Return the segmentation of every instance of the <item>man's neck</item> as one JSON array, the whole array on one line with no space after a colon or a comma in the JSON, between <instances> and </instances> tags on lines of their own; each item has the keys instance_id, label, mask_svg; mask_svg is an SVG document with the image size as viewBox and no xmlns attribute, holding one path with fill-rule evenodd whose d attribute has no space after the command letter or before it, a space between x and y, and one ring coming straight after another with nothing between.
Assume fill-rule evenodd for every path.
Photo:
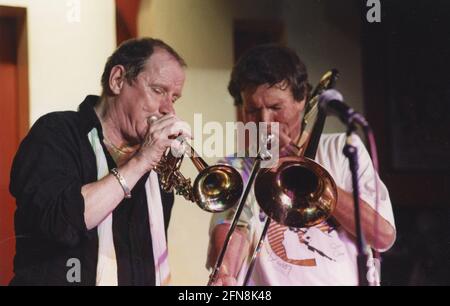
<instances>
[{"instance_id":1,"label":"man's neck","mask_svg":"<svg viewBox=\"0 0 450 306\"><path fill-rule=\"evenodd\" d=\"M124 137L124 134L120 125L121 119L114 98L102 96L100 102L94 109L101 123L103 131L104 138L114 146L121 149L124 148L130 148L134 146Z\"/></svg>"}]
</instances>

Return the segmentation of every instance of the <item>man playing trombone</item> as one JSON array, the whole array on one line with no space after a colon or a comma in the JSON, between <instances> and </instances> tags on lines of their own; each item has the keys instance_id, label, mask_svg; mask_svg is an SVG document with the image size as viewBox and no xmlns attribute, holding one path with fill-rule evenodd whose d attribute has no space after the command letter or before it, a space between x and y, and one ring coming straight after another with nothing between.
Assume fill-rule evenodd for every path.
<instances>
[{"instance_id":1,"label":"man playing trombone","mask_svg":"<svg viewBox=\"0 0 450 306\"><path fill-rule=\"evenodd\" d=\"M351 177L348 167L348 161L342 152L345 141L345 134L323 134L320 139L315 160L331 174L337 186L337 202L330 218L316 225L302 228L290 228L271 221L266 238L249 280L249 285L358 285L358 275L356 258L354 210L353 205ZM302 117L310 91L306 67L294 51L287 48L273 45L255 47L242 56L233 69L228 89L235 102L241 109L244 123L253 122L279 123L279 134L280 156L294 156L299 148L295 145L301 135ZM359 153L359 166L360 202L362 230L369 246L378 251L385 251L391 247L395 240L396 230L388 191L374 171L371 160L361 140L357 138L355 142ZM237 228L232 237L217 277L213 283L217 285L241 285L248 268L249 259L258 240L265 221L265 216L255 200L255 189L250 194L239 220ZM207 266L213 267L221 250L236 209L232 209L220 214L214 215L211 222L210 241ZM253 159L249 158L229 157L226 161L238 168L246 181L251 170ZM379 207L376 211L374 180L375 176L379 183L380 188ZM372 277L377 278L373 259L368 263Z\"/></svg>"}]
</instances>

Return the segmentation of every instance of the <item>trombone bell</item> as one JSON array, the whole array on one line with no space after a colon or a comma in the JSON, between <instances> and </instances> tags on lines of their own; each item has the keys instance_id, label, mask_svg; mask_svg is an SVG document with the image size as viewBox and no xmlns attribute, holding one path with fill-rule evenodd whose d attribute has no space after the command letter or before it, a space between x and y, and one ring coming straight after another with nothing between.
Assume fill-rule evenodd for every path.
<instances>
[{"instance_id":1,"label":"trombone bell","mask_svg":"<svg viewBox=\"0 0 450 306\"><path fill-rule=\"evenodd\" d=\"M322 167L310 159L303 157L282 157L279 161L276 167L268 169L261 169L255 180L255 196L259 205L266 215L280 224L286 226L296 228L308 227L316 225L327 219L335 208L337 200L337 191L335 183L330 174Z\"/></svg>"}]
</instances>

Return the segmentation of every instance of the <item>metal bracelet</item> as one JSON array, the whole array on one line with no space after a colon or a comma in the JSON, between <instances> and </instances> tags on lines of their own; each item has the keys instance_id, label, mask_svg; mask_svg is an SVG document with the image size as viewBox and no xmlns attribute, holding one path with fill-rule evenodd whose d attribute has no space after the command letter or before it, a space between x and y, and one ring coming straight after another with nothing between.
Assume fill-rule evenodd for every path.
<instances>
[{"instance_id":1,"label":"metal bracelet","mask_svg":"<svg viewBox=\"0 0 450 306\"><path fill-rule=\"evenodd\" d=\"M125 198L131 198L131 192L125 181L124 177L118 172L117 168L113 168L112 170L111 168L111 173L115 176L122 188L124 192Z\"/></svg>"}]
</instances>

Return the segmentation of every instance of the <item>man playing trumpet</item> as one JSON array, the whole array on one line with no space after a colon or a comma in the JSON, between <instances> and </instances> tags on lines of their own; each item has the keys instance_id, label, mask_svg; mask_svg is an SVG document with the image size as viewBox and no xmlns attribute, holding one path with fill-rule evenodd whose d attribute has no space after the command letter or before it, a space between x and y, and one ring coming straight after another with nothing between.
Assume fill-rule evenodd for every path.
<instances>
[{"instance_id":1,"label":"man playing trumpet","mask_svg":"<svg viewBox=\"0 0 450 306\"><path fill-rule=\"evenodd\" d=\"M160 190L157 174L153 170L166 150L177 141L172 136L190 137L189 131L175 115L174 104L181 96L185 78L185 62L172 48L160 40L145 38L125 42L108 58L101 81L103 91L102 96L88 96L80 106L78 112L57 112L45 115L36 122L19 148L12 167L10 190L17 201L15 224L17 239L14 267L15 275L11 284L20 285L163 285L168 283L170 276L167 257L166 232L173 203L173 194ZM153 123L148 119L153 116L157 118Z\"/></svg>"}]
</instances>

